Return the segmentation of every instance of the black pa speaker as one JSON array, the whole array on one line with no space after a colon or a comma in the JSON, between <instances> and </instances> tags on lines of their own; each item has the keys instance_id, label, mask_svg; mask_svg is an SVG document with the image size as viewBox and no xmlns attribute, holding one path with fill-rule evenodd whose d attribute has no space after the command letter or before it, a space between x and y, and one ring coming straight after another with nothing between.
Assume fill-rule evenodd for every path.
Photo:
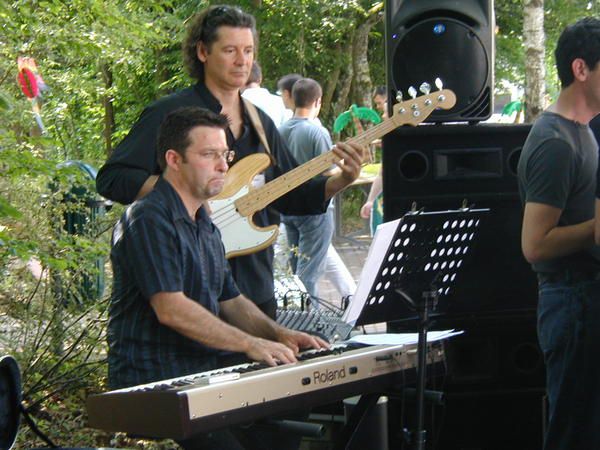
<instances>
[{"instance_id":1,"label":"black pa speaker","mask_svg":"<svg viewBox=\"0 0 600 450\"><path fill-rule=\"evenodd\" d=\"M439 413L437 447L446 450L479 449L484 450L529 450L542 448L544 411L545 375L543 356L537 341L535 318L466 330L464 334L450 339L444 343L448 372L445 380L445 408Z\"/></svg>"},{"instance_id":2,"label":"black pa speaker","mask_svg":"<svg viewBox=\"0 0 600 450\"><path fill-rule=\"evenodd\" d=\"M529 450L542 448L545 407L545 374L543 356L537 342L535 319L530 317L506 323L495 323L464 330L463 334L444 341L445 371L436 378L435 367L429 370L428 389L444 391L444 401L442 405L426 405L426 419L427 439L432 449L451 450ZM414 403L399 405L393 399L390 403L390 423L396 424L395 430L414 427ZM392 448L401 448L402 437L391 432Z\"/></svg>"},{"instance_id":3,"label":"black pa speaker","mask_svg":"<svg viewBox=\"0 0 600 450\"><path fill-rule=\"evenodd\" d=\"M492 0L387 0L385 18L387 82L389 94L388 104L390 115L392 106L397 100L397 94L400 90L405 98L409 86L419 87L424 81L433 86L435 78L441 78L444 87L453 90L457 98L456 105L451 109L434 111L425 121L430 122L455 122L460 121L477 122L489 118L493 111L494 55L494 43L493 36L495 24Z\"/></svg>"},{"instance_id":4,"label":"black pa speaker","mask_svg":"<svg viewBox=\"0 0 600 450\"><path fill-rule=\"evenodd\" d=\"M501 125L480 124L476 125L424 125L416 127L401 127L383 138L383 180L384 214L386 222L401 217L413 208L435 211L455 210L465 206L477 208L489 208L490 212L480 226L470 254L449 295L440 300L438 326L443 327L463 327L487 318L494 319L526 315L535 316L537 296L537 281L531 268L522 255L520 241L522 218L522 208L518 193L517 166L521 150L530 129L530 125Z\"/></svg>"}]
</instances>

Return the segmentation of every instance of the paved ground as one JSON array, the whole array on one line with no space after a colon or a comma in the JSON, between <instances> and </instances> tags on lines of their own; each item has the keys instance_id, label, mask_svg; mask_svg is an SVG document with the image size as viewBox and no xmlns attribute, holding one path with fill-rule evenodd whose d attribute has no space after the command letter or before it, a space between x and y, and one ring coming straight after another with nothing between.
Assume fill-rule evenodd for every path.
<instances>
[{"instance_id":1,"label":"paved ground","mask_svg":"<svg viewBox=\"0 0 600 450\"><path fill-rule=\"evenodd\" d=\"M359 280L369 249L371 242L371 238L368 233L362 231L356 232L350 237L338 237L334 239L334 246L349 270L357 284ZM341 305L342 301L338 292L326 279L322 279L319 284L320 296L326 300L336 305ZM387 329L386 323L378 323L369 325L363 326L362 331L368 333L384 333Z\"/></svg>"},{"instance_id":2,"label":"paved ground","mask_svg":"<svg viewBox=\"0 0 600 450\"><path fill-rule=\"evenodd\" d=\"M367 255L371 239L368 235L360 235L353 237L339 237L334 240L334 246L350 272L357 285ZM319 284L319 295L325 300L338 306L341 306L341 296L332 284L323 276Z\"/></svg>"},{"instance_id":3,"label":"paved ground","mask_svg":"<svg viewBox=\"0 0 600 450\"><path fill-rule=\"evenodd\" d=\"M369 249L371 238L365 230L360 230L349 236L335 237L333 243L335 248L351 274L355 282L358 283ZM296 288L289 274L282 275L278 268L285 266L285 255L276 251L276 269L275 273L276 287L281 289L280 294L287 292L292 303L300 302L300 298L293 293ZM319 293L320 297L331 304L341 308L342 306L342 297L335 287L323 276L319 283ZM379 323L362 327L363 332L369 333L386 331L386 323ZM285 247L288 243L280 243Z\"/></svg>"}]
</instances>

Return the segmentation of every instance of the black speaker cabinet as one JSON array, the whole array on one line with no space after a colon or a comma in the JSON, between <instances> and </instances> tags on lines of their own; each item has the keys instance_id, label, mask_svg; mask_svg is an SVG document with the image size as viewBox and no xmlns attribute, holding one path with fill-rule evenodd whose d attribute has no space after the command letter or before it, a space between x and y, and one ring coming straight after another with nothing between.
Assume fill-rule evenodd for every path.
<instances>
[{"instance_id":1,"label":"black speaker cabinet","mask_svg":"<svg viewBox=\"0 0 600 450\"><path fill-rule=\"evenodd\" d=\"M466 329L464 334L451 338L443 343L446 360L445 372L439 373L433 368L428 372L429 382L428 389L444 391L445 402L441 405L426 405L427 448L445 450L533 450L542 448L545 400L545 373L542 353L537 344L535 318L522 318L510 323L498 323ZM414 403L399 404L393 400L390 404L390 424L394 424L396 431L405 428L414 428ZM392 448L410 448L401 446L401 437L391 431Z\"/></svg>"},{"instance_id":2,"label":"black speaker cabinet","mask_svg":"<svg viewBox=\"0 0 600 450\"><path fill-rule=\"evenodd\" d=\"M424 125L416 127L401 127L383 138L383 166L384 212L386 222L401 217L416 204L417 209L423 208L428 211L443 211L457 209L464 205L479 208L490 208L490 212L481 226L463 271L459 273L451 294L439 302L440 326L466 326L470 322L509 316L534 315L537 301L537 284L534 273L522 255L520 245L522 208L519 197L516 171L521 149L530 129L530 125L501 125L480 124L476 125Z\"/></svg>"},{"instance_id":3,"label":"black speaker cabinet","mask_svg":"<svg viewBox=\"0 0 600 450\"><path fill-rule=\"evenodd\" d=\"M485 450L529 450L542 448L545 386L545 373L542 353L537 342L535 320L523 320L509 324L505 323L465 331L464 335L456 336L445 343L448 370L445 382L446 405L439 415L438 448L446 450L475 448Z\"/></svg>"},{"instance_id":4,"label":"black speaker cabinet","mask_svg":"<svg viewBox=\"0 0 600 450\"><path fill-rule=\"evenodd\" d=\"M495 24L492 0L387 0L385 25L387 81L389 95L388 104L390 111L399 90L405 97L409 86L419 87L423 81L434 86L434 80L439 77L445 87L454 91L457 97L457 103L452 109L435 111L428 117L427 122L454 122L461 121L476 122L489 118L493 112L494 44L493 36Z\"/></svg>"}]
</instances>

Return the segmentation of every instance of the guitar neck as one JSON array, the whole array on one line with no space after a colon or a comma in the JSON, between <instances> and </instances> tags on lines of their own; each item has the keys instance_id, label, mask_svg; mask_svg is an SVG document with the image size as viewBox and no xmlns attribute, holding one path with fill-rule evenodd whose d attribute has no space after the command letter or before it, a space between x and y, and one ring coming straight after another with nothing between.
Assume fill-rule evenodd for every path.
<instances>
[{"instance_id":1,"label":"guitar neck","mask_svg":"<svg viewBox=\"0 0 600 450\"><path fill-rule=\"evenodd\" d=\"M356 143L363 146L369 145L371 143L375 140L380 138L389 132L398 127L398 124L394 122L393 118L388 118L382 122L366 130L358 135L348 139L345 143Z\"/></svg>"},{"instance_id":2,"label":"guitar neck","mask_svg":"<svg viewBox=\"0 0 600 450\"><path fill-rule=\"evenodd\" d=\"M303 183L307 181L329 169L332 165L341 160L333 151L329 151L284 174L272 181L250 192L246 195L236 201L236 207L240 213L247 216L266 207L275 200L286 194ZM348 143L355 143L365 146L397 127L392 119L388 119L369 129L357 136L351 138L346 141Z\"/></svg>"},{"instance_id":3,"label":"guitar neck","mask_svg":"<svg viewBox=\"0 0 600 450\"><path fill-rule=\"evenodd\" d=\"M298 167L286 173L261 187L254 190L236 200L235 205L239 213L245 216L249 216L255 212L264 208L278 198L284 195L303 183L329 169L331 165L340 161L336 154L331 151L321 155ZM456 97L451 90L441 90L434 93L429 94L394 105L394 114L379 124L347 140L346 143L354 143L365 146L403 124L416 125L426 119L435 108L449 109L455 105Z\"/></svg>"}]
</instances>

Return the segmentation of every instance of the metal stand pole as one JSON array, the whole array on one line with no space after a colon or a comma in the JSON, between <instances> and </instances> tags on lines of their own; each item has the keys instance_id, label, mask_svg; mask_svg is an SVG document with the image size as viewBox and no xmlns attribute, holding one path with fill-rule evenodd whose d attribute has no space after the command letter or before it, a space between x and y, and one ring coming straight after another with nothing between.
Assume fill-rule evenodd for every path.
<instances>
[{"instance_id":1,"label":"metal stand pole","mask_svg":"<svg viewBox=\"0 0 600 450\"><path fill-rule=\"evenodd\" d=\"M429 326L429 302L431 298L435 298L435 295L430 292L423 295L423 300L418 307L420 320L417 353L418 358L417 369L417 390L416 394L417 420L416 429L412 437L415 450L424 450L426 442L426 431L424 425L424 403L425 385L427 365L426 366L427 354L427 334Z\"/></svg>"}]
</instances>

